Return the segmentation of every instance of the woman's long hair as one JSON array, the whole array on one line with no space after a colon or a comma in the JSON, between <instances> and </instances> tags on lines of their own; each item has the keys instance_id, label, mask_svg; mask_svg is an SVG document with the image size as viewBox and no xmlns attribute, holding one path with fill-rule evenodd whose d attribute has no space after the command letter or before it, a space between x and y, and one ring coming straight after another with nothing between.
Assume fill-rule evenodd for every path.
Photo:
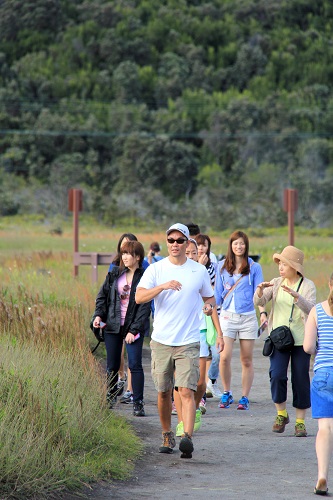
<instances>
[{"instance_id":1,"label":"woman's long hair","mask_svg":"<svg viewBox=\"0 0 333 500\"><path fill-rule=\"evenodd\" d=\"M328 303L330 310L332 317L333 315L333 272L332 274L329 281L330 287L331 287L329 295L327 301L328 299Z\"/></svg>"},{"instance_id":2,"label":"woman's long hair","mask_svg":"<svg viewBox=\"0 0 333 500\"><path fill-rule=\"evenodd\" d=\"M249 245L249 241L248 237L244 232L240 231L234 231L229 238L227 254L223 265L221 269L221 273L225 268L231 276L233 274L236 268L236 260L235 255L232 249L232 243L236 240L240 238L244 239L245 247L245 251L240 269L240 274L244 275L248 275L250 272L250 266L248 260Z\"/></svg>"},{"instance_id":3,"label":"woman's long hair","mask_svg":"<svg viewBox=\"0 0 333 500\"><path fill-rule=\"evenodd\" d=\"M206 240L207 240L208 246L208 250L207 248L206 255L208 256L208 260L205 266L208 269L210 266L211 262L210 258L211 240L208 235L200 233L193 238L197 241L197 245L204 245Z\"/></svg>"},{"instance_id":4,"label":"woman's long hair","mask_svg":"<svg viewBox=\"0 0 333 500\"><path fill-rule=\"evenodd\" d=\"M120 237L117 246L117 254L113 261L112 262L113 265L119 266L121 262L121 245L124 239L126 238L130 241L138 241L136 236L134 234L130 233L123 233Z\"/></svg>"}]
</instances>

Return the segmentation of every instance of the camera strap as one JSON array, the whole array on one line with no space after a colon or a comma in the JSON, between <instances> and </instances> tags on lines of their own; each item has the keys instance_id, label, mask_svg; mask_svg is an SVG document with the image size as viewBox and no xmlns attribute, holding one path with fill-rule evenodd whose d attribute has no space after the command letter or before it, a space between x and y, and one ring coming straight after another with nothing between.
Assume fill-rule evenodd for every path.
<instances>
[{"instance_id":1,"label":"camera strap","mask_svg":"<svg viewBox=\"0 0 333 500\"><path fill-rule=\"evenodd\" d=\"M294 300L293 302L291 312L289 320L289 326L290 324L293 320L292 318L295 305ZM298 292L303 281L303 277L302 277L297 288L296 292Z\"/></svg>"}]
</instances>

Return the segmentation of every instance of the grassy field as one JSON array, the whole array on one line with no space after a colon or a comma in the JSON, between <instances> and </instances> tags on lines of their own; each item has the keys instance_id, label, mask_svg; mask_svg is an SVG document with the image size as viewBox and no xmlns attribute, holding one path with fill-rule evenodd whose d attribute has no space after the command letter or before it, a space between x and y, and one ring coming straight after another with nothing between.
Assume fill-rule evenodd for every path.
<instances>
[{"instance_id":1,"label":"grassy field","mask_svg":"<svg viewBox=\"0 0 333 500\"><path fill-rule=\"evenodd\" d=\"M19 265L21 258L31 260L31 272L43 273L42 269L56 272L58 276L62 275L64 280L69 279L72 274L73 230L72 220L62 221L47 221L37 218L9 218L0 220L0 264L11 262L14 267ZM305 253L305 265L306 275L316 283L321 298L321 288L325 287L329 276L333 271L333 230L324 229L308 230L295 227L295 245ZM133 232L143 244L147 251L152 241L158 241L162 248L162 255L166 255L165 234L165 228L156 228L139 232L134 228L108 228L91 220L81 217L79 229L79 252L110 253L114 252L120 235L124 232ZM273 253L279 253L288 243L288 227L275 229L260 229L242 228L250 237L250 254L261 254L260 263L263 268L265 279L270 279L277 275L277 267L272 260ZM209 233L212 240L212 249L217 256L226 253L228 240L231 230L221 233ZM89 266L80 266L78 282L89 284L91 274ZM99 285L103 280L107 271L107 266L100 266L98 270ZM51 233L55 229L60 227L62 232L61 236Z\"/></svg>"},{"instance_id":2,"label":"grassy field","mask_svg":"<svg viewBox=\"0 0 333 500\"><path fill-rule=\"evenodd\" d=\"M140 444L129 425L117 417L105 407L105 385L99 362L89 351L95 340L88 327L97 290L107 271L107 266L99 266L97 284L92 283L90 266L81 266L77 278L73 278L73 233L71 220L61 223L61 235L55 234L54 229L59 227L59 221L46 222L40 219L22 218L8 218L0 220L0 273L1 283L0 314L1 334L0 347L2 354L0 368L0 498L26 498L32 495L50 497L52 493L65 489L78 489L81 484L107 478L125 477L130 472L133 461L140 452ZM296 227L294 244L304 251L306 275L316 283L318 302L328 295L327 281L333 270L333 235L328 231L306 231ZM83 218L80 222L79 250L83 252L111 253L115 250L119 236L124 232L134 232L147 251L152 240L160 242L165 256L165 228L137 232L135 228L106 228ZM275 230L245 230L250 236L251 254L260 254L265 280L279 275L271 256L288 244L287 228ZM222 234L210 234L213 242L212 250L218 255L226 253L229 231Z\"/></svg>"}]
</instances>

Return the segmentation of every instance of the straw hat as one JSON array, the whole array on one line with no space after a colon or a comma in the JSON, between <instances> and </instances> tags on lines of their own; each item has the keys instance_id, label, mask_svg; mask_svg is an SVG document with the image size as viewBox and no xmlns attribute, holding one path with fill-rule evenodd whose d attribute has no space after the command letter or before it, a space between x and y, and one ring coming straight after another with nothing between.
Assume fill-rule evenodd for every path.
<instances>
[{"instance_id":1,"label":"straw hat","mask_svg":"<svg viewBox=\"0 0 333 500\"><path fill-rule=\"evenodd\" d=\"M286 246L281 253L282 254L277 254L277 253L273 255L273 259L275 263L279 263L281 261L296 270L300 274L304 277L304 269L303 265L304 257L304 253L300 250L293 246Z\"/></svg>"}]
</instances>

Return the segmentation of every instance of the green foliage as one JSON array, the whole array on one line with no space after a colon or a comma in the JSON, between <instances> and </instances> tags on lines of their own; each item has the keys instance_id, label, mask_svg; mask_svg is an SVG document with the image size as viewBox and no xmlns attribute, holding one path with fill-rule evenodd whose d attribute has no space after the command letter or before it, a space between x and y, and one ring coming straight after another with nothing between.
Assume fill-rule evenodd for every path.
<instances>
[{"instance_id":1,"label":"green foliage","mask_svg":"<svg viewBox=\"0 0 333 500\"><path fill-rule=\"evenodd\" d=\"M333 65L332 31L333 9L330 0L271 0L151 1L95 0L91 2L59 0L4 0L0 6L0 163L5 173L26 179L15 191L23 190L21 200L12 200L3 193L3 213L40 210L47 216L54 210L66 213L67 188L75 186L84 188L85 209L102 220L116 221L140 220L142 213L150 213L147 197L138 199L138 193L154 192L164 204L156 203L153 218L156 222L172 214L179 218L191 201L210 224L226 198L228 215L235 224L281 225L286 221L281 209L282 190L288 187L299 189L300 201L297 222L311 226L332 224L333 218L328 213L332 173L333 101L332 95ZM133 201L130 215L125 213L117 199L124 191ZM261 207L262 175L269 169L271 184L265 186L267 201ZM237 207L239 198L246 200L246 210Z\"/></svg>"}]
</instances>

